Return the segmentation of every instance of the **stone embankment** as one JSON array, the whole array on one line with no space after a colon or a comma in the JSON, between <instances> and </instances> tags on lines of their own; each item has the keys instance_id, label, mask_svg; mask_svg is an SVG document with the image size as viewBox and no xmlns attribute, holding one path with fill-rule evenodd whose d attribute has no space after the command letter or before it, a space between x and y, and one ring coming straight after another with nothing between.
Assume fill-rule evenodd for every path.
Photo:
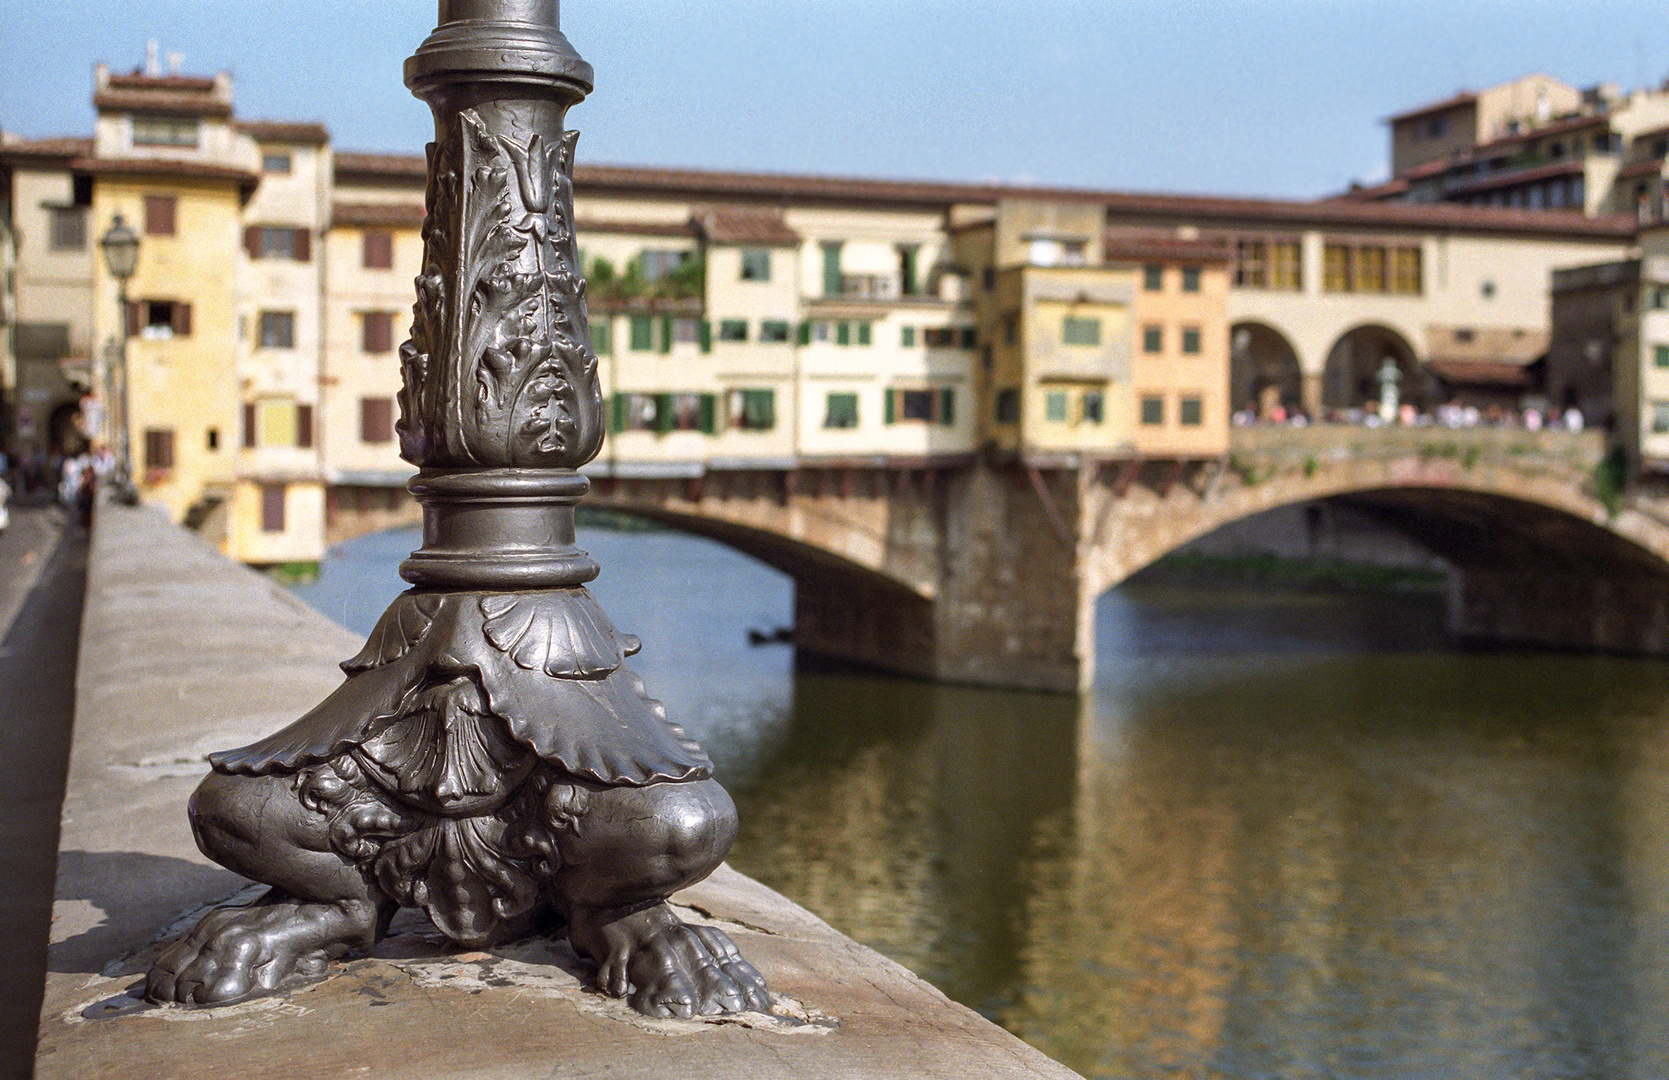
<instances>
[{"instance_id":1,"label":"stone embankment","mask_svg":"<svg viewBox=\"0 0 1669 1080\"><path fill-rule=\"evenodd\" d=\"M150 958L206 906L250 890L247 882L201 857L190 838L184 807L210 752L270 732L311 707L341 679L334 665L362 643L269 581L225 559L151 510L103 507L94 534L82 637L74 733L36 1075L41 1080L312 1077L501 1078L540 1076L815 1078L851 1077L1068 1078L1076 1075L775 893L727 868L675 899L688 917L724 925L782 998L775 1015L747 1014L710 1021L654 1021L583 988L572 953L545 941L467 953L446 945L424 921L407 911L374 953L344 961L321 981L232 1007L200 1010L142 1006L136 996Z\"/></svg>"}]
</instances>

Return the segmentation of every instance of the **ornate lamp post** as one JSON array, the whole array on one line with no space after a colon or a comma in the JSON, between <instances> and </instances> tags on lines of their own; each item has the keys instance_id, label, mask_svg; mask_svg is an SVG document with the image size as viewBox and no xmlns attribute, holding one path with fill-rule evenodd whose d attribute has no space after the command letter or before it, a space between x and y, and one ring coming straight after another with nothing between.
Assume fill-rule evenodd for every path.
<instances>
[{"instance_id":1,"label":"ornate lamp post","mask_svg":"<svg viewBox=\"0 0 1669 1080\"><path fill-rule=\"evenodd\" d=\"M132 484L127 393L127 341L128 305L127 284L136 271L140 242L138 236L117 213L99 243L108 271L118 284L118 331L115 369L107 379L108 412L115 441L115 484L118 497L128 503L137 502L137 494Z\"/></svg>"},{"instance_id":2,"label":"ornate lamp post","mask_svg":"<svg viewBox=\"0 0 1669 1080\"><path fill-rule=\"evenodd\" d=\"M592 72L559 31L557 0L440 0L440 24L406 64L406 83L433 108L437 139L429 146L425 254L410 340L402 346L400 453L421 470L410 486L424 506L423 545L400 568L414 587L390 606L336 692L290 727L248 746L216 755L188 810L200 848L226 866L273 887L256 905L216 910L160 956L146 983L152 1000L218 1005L269 991L381 936L397 906L420 906L451 939L476 946L539 929L558 930L597 965L597 987L650 1015L684 1016L770 1007L764 981L717 929L681 923L664 899L717 867L736 834L735 805L710 775L710 762L622 663L640 644L615 629L584 587L599 566L574 545L574 506L589 486L577 470L600 450L603 414L574 241L570 178L576 134L563 129L565 110L591 89Z\"/></svg>"}]
</instances>

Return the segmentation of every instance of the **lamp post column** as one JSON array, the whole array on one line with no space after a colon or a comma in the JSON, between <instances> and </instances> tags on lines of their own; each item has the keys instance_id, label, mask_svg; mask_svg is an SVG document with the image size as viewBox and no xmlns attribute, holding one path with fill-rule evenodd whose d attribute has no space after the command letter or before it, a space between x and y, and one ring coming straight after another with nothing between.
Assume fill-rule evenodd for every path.
<instances>
[{"instance_id":1,"label":"lamp post column","mask_svg":"<svg viewBox=\"0 0 1669 1080\"><path fill-rule=\"evenodd\" d=\"M195 837L211 858L274 887L257 905L217 910L158 958L146 985L152 999L219 1005L271 990L381 936L396 906L418 906L455 942L476 946L553 925L597 965L596 986L648 1015L681 1016L770 1008L765 982L717 928L682 923L665 899L718 867L737 832L735 805L711 775L711 762L623 663L641 644L616 630L584 586L600 568L575 546L574 507L589 485L578 470L601 449L602 404L575 249L571 176L576 134L563 129L565 111L591 89L592 72L559 31L557 0L440 0L440 24L406 64L406 84L433 109L436 137L429 147L423 260L410 339L401 346L400 454L420 470L409 486L424 507L423 543L399 571L415 587L393 601L336 692L290 727L251 745L217 754L191 805Z\"/></svg>"}]
</instances>

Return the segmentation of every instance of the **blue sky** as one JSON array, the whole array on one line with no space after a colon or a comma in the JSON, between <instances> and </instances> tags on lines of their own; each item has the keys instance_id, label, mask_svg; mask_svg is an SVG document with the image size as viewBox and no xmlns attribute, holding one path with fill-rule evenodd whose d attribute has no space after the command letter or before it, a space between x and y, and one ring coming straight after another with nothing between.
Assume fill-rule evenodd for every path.
<instances>
[{"instance_id":1,"label":"blue sky","mask_svg":"<svg viewBox=\"0 0 1669 1080\"><path fill-rule=\"evenodd\" d=\"M607 163L924 179L1012 181L1111 189L1311 197L1384 175L1385 116L1414 105L1539 69L1571 83L1657 84L1669 75L1669 26L1661 1L1433 0L1172 0L964 0L565 0L562 28L599 75L595 94L570 114L584 160ZM91 133L91 68L98 59L127 71L143 62L147 39L181 56L186 73L233 72L238 115L247 118L321 120L340 149L418 152L429 136L428 111L400 85L400 66L435 22L434 0L287 0L277 3L219 0L66 0L50 3L0 3L0 37L13 47L0 74L0 127L29 137Z\"/></svg>"}]
</instances>

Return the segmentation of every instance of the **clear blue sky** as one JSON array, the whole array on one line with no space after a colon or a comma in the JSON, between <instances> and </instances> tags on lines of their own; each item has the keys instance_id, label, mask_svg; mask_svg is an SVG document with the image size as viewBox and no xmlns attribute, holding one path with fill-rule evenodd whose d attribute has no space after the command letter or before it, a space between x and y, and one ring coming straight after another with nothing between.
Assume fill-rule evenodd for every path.
<instances>
[{"instance_id":1,"label":"clear blue sky","mask_svg":"<svg viewBox=\"0 0 1669 1080\"><path fill-rule=\"evenodd\" d=\"M925 179L1010 181L1127 190L1311 197L1384 175L1385 115L1539 69L1573 84L1655 85L1669 75L1669 23L1662 0L1462 0L1446 4L1423 0L1018 0L564 0L562 28L599 75L595 93L570 114L584 160L607 163ZM428 110L402 88L400 65L434 25L434 1L242 0L3 0L0 27L9 55L0 75L0 127L29 137L91 133L91 67L99 59L127 71L143 62L147 39L182 57L185 73L233 72L239 117L324 121L338 149L418 152L429 136Z\"/></svg>"}]
</instances>

